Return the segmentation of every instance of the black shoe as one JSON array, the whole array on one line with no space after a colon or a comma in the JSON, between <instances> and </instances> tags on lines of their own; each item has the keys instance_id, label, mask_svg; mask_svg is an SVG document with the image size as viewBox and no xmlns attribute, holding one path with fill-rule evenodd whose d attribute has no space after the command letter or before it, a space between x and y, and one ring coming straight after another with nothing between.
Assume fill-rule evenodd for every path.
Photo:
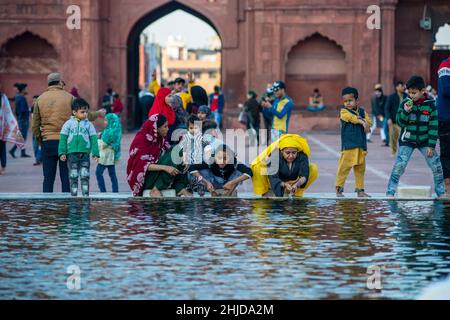
<instances>
[{"instance_id":1,"label":"black shoe","mask_svg":"<svg viewBox=\"0 0 450 320\"><path fill-rule=\"evenodd\" d=\"M14 158L17 158L14 151L12 150L9 151L10 155Z\"/></svg>"},{"instance_id":2,"label":"black shoe","mask_svg":"<svg viewBox=\"0 0 450 320\"><path fill-rule=\"evenodd\" d=\"M31 158L31 156L25 153L21 155L21 158Z\"/></svg>"}]
</instances>

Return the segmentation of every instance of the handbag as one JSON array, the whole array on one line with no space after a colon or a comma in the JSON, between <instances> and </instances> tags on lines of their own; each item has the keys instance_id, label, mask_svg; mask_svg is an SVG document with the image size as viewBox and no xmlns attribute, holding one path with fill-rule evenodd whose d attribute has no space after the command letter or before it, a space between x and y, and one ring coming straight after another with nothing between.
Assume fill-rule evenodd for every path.
<instances>
[{"instance_id":1,"label":"handbag","mask_svg":"<svg viewBox=\"0 0 450 320\"><path fill-rule=\"evenodd\" d=\"M246 112L245 111L241 111L239 115L239 122L243 124L247 124L248 122L248 116Z\"/></svg>"}]
</instances>

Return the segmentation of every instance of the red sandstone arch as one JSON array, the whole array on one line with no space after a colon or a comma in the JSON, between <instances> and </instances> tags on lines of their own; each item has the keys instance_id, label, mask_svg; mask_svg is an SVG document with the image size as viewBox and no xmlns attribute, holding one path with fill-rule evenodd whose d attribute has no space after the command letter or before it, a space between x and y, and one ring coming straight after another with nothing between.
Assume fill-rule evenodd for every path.
<instances>
[{"instance_id":1,"label":"red sandstone arch","mask_svg":"<svg viewBox=\"0 0 450 320\"><path fill-rule=\"evenodd\" d=\"M38 28L32 30L26 26L22 27L18 26L18 27L13 29L9 29L5 32L0 35L0 47L4 46L9 42L26 34L30 34L40 39L46 43L53 48L59 57L61 55L62 49L60 45L58 45L59 41L53 37L51 30L45 30Z\"/></svg>"},{"instance_id":2,"label":"red sandstone arch","mask_svg":"<svg viewBox=\"0 0 450 320\"><path fill-rule=\"evenodd\" d=\"M309 96L312 92L314 88L319 88L322 94L325 98L325 102L329 107L334 108L340 104L340 97L339 92L347 83L347 59L346 54L342 47L336 42L316 32L300 41L296 45L292 47L288 54L285 66L285 76L288 89L290 95L298 105L307 105Z\"/></svg>"},{"instance_id":3,"label":"red sandstone arch","mask_svg":"<svg viewBox=\"0 0 450 320\"><path fill-rule=\"evenodd\" d=\"M11 89L14 82L24 82L28 84L28 88L31 95L40 94L46 87L46 82L47 75L51 72L58 71L60 67L59 55L54 46L41 36L29 31L25 31L10 38L0 46L0 72L2 76L6 93L11 96L15 90Z\"/></svg>"},{"instance_id":4,"label":"red sandstone arch","mask_svg":"<svg viewBox=\"0 0 450 320\"><path fill-rule=\"evenodd\" d=\"M139 36L146 27L163 17L177 10L182 10L194 16L210 25L217 33L222 43L222 48L224 45L224 40L218 25L211 20L206 14L212 17L212 14L202 12L200 8L193 8L186 4L178 1L169 1L157 7L136 19L132 21L132 26L127 28L127 67L126 71L127 79L127 93L128 99L127 103L129 115L127 121L129 127L134 127L133 123L139 123L140 116L140 112L138 109L137 98L139 89L138 80L138 69L139 63L138 52ZM222 69L222 74L225 67L223 56L222 57L221 67Z\"/></svg>"},{"instance_id":5,"label":"red sandstone arch","mask_svg":"<svg viewBox=\"0 0 450 320\"><path fill-rule=\"evenodd\" d=\"M53 45L48 42L47 39L41 37L29 31L23 32L10 39L0 46L0 56L7 57L35 57L50 58L54 59L58 58L58 54L56 50ZM29 48L35 46L34 50L29 50Z\"/></svg>"},{"instance_id":6,"label":"red sandstone arch","mask_svg":"<svg viewBox=\"0 0 450 320\"><path fill-rule=\"evenodd\" d=\"M143 14L136 15L134 19L128 19L124 29L125 30L124 35L127 38L122 42L128 43L130 36L136 28L140 28L144 30L146 26L170 13L179 9L195 16L210 25L217 33L221 39L223 46L227 46L227 40L226 35L220 22L215 19L214 14L204 7L194 6L189 3L191 1L182 1L168 0L156 7L152 7Z\"/></svg>"},{"instance_id":7,"label":"red sandstone arch","mask_svg":"<svg viewBox=\"0 0 450 320\"><path fill-rule=\"evenodd\" d=\"M284 64L287 63L289 54L295 46L302 42L307 40L312 37L318 35L334 43L341 48L345 52L347 62L351 58L352 52L352 48L351 41L345 41L344 35L339 35L337 31L333 30L329 30L327 26L322 28L318 28L313 31L310 31L306 29L301 30L301 32L297 33L291 33L286 41L285 48L283 54Z\"/></svg>"}]
</instances>

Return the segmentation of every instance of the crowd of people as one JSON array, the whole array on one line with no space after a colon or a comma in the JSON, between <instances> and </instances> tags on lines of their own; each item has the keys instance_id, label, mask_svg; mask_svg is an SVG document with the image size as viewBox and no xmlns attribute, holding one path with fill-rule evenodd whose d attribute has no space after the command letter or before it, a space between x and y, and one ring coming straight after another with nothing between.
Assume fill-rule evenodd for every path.
<instances>
[{"instance_id":1,"label":"crowd of people","mask_svg":"<svg viewBox=\"0 0 450 320\"><path fill-rule=\"evenodd\" d=\"M161 197L164 190L175 189L177 196L191 197L195 191L202 196L207 192L214 196L235 195L237 186L251 178L255 194L270 196L302 196L307 188L317 179L319 170L316 164L310 163L311 152L306 138L289 132L289 124L294 103L288 95L284 81L274 81L259 100L255 91L249 91L239 119L251 130L256 132L258 143L267 142L268 147L250 164L239 163L235 151L219 139L225 100L218 86L210 95L188 75L188 79L178 78L164 85L159 84L154 73L152 81L139 95L143 124L131 143L127 165L127 181L134 196L142 196L147 189L152 197ZM6 166L6 141L20 148L22 157L29 157L24 148L29 126L30 110L32 110L32 128L36 163L43 163L43 192L52 192L58 164L63 191L77 196L79 180L82 195L89 195L90 157L97 162L96 175L100 192L106 192L103 174L107 169L111 179L113 192L119 192L115 165L121 157L122 130L120 117L123 107L119 95L108 89L102 100L102 110L90 111L89 103L72 90L70 94L64 90L65 83L58 72L48 75L48 88L42 95L34 97L32 109L26 102L26 84L16 84L15 116L5 95L1 95L0 130L0 155L2 172ZM341 153L337 168L335 187L336 197L343 197L346 178L353 168L355 176L355 191L358 197L368 197L364 185L367 152L373 132L378 128L384 145L388 145L396 157L386 191L387 196L395 196L400 179L415 149L423 155L434 179L437 197L448 196L450 192L450 72L450 58L440 65L438 91L433 93L420 76L413 76L405 83L398 81L392 94L385 97L381 85L376 85L372 99L372 113L367 112L360 104L358 89L351 87L342 88L342 107L340 112L341 132ZM310 107L319 108L324 107L319 90L314 91ZM105 117L103 132L98 133L91 122L100 117ZM267 141L260 141L261 117L265 128L270 130ZM440 139L440 155L435 150ZM15 147L8 152L15 157Z\"/></svg>"}]
</instances>

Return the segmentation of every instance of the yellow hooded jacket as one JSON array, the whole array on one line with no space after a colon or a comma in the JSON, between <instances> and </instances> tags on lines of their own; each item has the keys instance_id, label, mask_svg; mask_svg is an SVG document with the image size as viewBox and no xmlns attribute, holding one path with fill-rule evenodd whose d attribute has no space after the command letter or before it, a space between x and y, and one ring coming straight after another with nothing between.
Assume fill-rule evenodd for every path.
<instances>
[{"instance_id":1,"label":"yellow hooded jacket","mask_svg":"<svg viewBox=\"0 0 450 320\"><path fill-rule=\"evenodd\" d=\"M274 142L269 146L252 162L251 167L253 174L252 180L253 182L254 192L259 195L262 195L266 193L270 190L270 184L267 172L267 166L273 151L277 149L282 150L286 148L295 148L304 153L310 159L310 148L306 139L296 134L283 134L280 139ZM310 178L305 188L297 190L296 196L302 196L304 192L317 177L318 173L317 165L313 164L310 164Z\"/></svg>"}]
</instances>

